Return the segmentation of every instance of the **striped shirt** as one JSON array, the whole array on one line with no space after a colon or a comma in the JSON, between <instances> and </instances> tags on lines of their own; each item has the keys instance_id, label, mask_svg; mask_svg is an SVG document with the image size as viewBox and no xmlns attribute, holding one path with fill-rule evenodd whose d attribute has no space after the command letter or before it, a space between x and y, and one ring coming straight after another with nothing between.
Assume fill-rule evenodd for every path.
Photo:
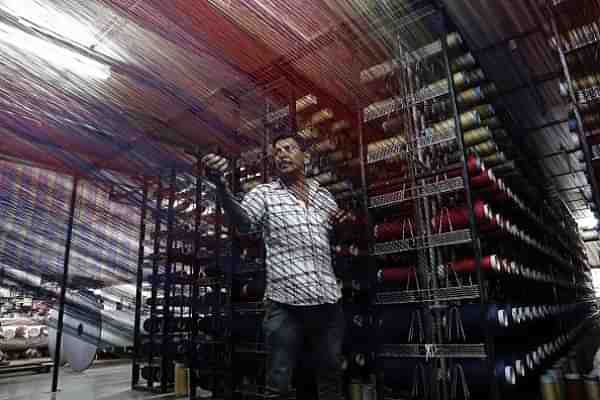
<instances>
[{"instance_id":1,"label":"striped shirt","mask_svg":"<svg viewBox=\"0 0 600 400\"><path fill-rule=\"evenodd\" d=\"M257 228L262 229L266 250L266 285L265 298L282 303L296 305L314 305L337 302L341 297L341 288L337 281L333 270L331 249L329 236L332 228L330 218L338 209L335 199L328 190L322 187L315 180L307 180L308 203L304 204L282 181L278 180L271 183L258 186L245 195L241 205L248 215L250 220Z\"/></svg>"}]
</instances>

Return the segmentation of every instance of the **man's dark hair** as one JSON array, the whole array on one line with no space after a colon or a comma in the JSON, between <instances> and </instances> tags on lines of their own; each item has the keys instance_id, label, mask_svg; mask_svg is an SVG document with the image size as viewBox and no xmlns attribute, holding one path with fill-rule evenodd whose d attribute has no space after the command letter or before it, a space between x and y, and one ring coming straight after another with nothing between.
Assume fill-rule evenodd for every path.
<instances>
[{"instance_id":1,"label":"man's dark hair","mask_svg":"<svg viewBox=\"0 0 600 400\"><path fill-rule=\"evenodd\" d=\"M300 136L295 133L285 133L275 138L272 142L272 146L274 146L279 142L283 140L291 138L292 140L293 138L302 151L307 151L306 150L308 146L307 142Z\"/></svg>"}]
</instances>

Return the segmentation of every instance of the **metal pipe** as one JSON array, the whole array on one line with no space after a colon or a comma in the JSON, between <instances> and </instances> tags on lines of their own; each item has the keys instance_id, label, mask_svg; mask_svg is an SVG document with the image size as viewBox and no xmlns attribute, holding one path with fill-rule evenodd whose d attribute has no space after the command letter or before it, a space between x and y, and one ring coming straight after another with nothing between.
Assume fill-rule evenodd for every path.
<instances>
[{"instance_id":1,"label":"metal pipe","mask_svg":"<svg viewBox=\"0 0 600 400\"><path fill-rule=\"evenodd\" d=\"M175 196L177 188L176 171L174 166L171 170L168 195L167 235L166 246L166 251L165 278L163 289L164 296L163 315L163 323L162 332L169 332L170 322L172 318L170 309L171 297L171 282L173 251L173 229L175 220L174 211ZM168 377L165 372L170 368L168 357L162 357L161 362L161 370L162 372L160 385L161 389L161 393L166 393L168 384ZM169 335L162 335L161 352L164 356L169 353Z\"/></svg>"},{"instance_id":2,"label":"metal pipe","mask_svg":"<svg viewBox=\"0 0 600 400\"><path fill-rule=\"evenodd\" d=\"M59 309L57 327L55 354L53 365L53 373L51 391L53 393L57 392L62 340L64 317L66 292L68 283L68 273L72 235L74 220L74 215L76 206L78 179L76 175L73 179L73 185L70 204L69 216L65 249L63 271L59 301Z\"/></svg>"},{"instance_id":3,"label":"metal pipe","mask_svg":"<svg viewBox=\"0 0 600 400\"><path fill-rule=\"evenodd\" d=\"M138 360L140 344L140 325L142 302L143 265L144 263L144 241L145 243L147 205L148 184L146 180L143 187L141 211L138 256L138 263L136 281L135 309L134 326L134 340L132 360L132 388L139 383L139 367Z\"/></svg>"},{"instance_id":4,"label":"metal pipe","mask_svg":"<svg viewBox=\"0 0 600 400\"><path fill-rule=\"evenodd\" d=\"M487 300L487 288L483 280L485 278L481 267L482 259L482 251L479 233L474 208L473 196L471 188L470 177L467 162L468 158L467 149L464 143L464 139L462 127L460 121L458 103L456 97L456 89L451 68L448 51L446 43L442 41L444 60L445 65L449 91L455 123L456 135L456 141L458 145L458 149L463 159L462 166L462 172L463 182L468 211L469 226L471 230L473 247L477 277L481 291L480 302L482 311ZM493 366L494 352L493 342L492 341L486 325L485 329L486 343L489 358L487 364L489 376L493 378ZM499 398L499 394L498 385L495 379L491 379L491 399L496 400ZM449 17L446 9L443 16L446 30L449 23Z\"/></svg>"},{"instance_id":5,"label":"metal pipe","mask_svg":"<svg viewBox=\"0 0 600 400\"><path fill-rule=\"evenodd\" d=\"M158 285L156 285L159 268L159 257L155 257L160 253L160 237L159 233L161 228L161 215L163 198L162 179L159 175L159 177L156 188L156 206L154 230L154 237L153 256L152 273L151 301L150 316L156 316L157 298L157 293ZM152 361L154 349L152 346L148 354L148 362ZM147 382L148 388L152 388L154 385L154 381L150 378ZM150 332L150 341L154 341L154 332Z\"/></svg>"}]
</instances>

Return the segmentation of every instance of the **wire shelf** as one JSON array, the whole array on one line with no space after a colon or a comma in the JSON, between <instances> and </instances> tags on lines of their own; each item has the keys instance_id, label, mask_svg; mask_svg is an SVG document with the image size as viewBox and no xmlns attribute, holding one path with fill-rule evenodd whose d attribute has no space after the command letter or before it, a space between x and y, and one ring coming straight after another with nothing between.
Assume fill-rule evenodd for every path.
<instances>
[{"instance_id":1,"label":"wire shelf","mask_svg":"<svg viewBox=\"0 0 600 400\"><path fill-rule=\"evenodd\" d=\"M397 143L385 147L376 151L369 152L367 156L367 164L371 164L404 154L406 154L406 143Z\"/></svg>"},{"instance_id":2,"label":"wire shelf","mask_svg":"<svg viewBox=\"0 0 600 400\"><path fill-rule=\"evenodd\" d=\"M593 39L578 43L578 44L565 50L565 54L573 53L586 48L596 45L600 42L600 38L593 38Z\"/></svg>"},{"instance_id":3,"label":"wire shelf","mask_svg":"<svg viewBox=\"0 0 600 400\"><path fill-rule=\"evenodd\" d=\"M382 255L402 252L419 250L423 249L468 243L472 240L470 229L463 229L444 233L427 236L415 237L401 240L377 243L375 245L373 255Z\"/></svg>"},{"instance_id":4,"label":"wire shelf","mask_svg":"<svg viewBox=\"0 0 600 400\"><path fill-rule=\"evenodd\" d=\"M459 177L452 178L437 182L423 185L415 186L402 190L391 193L371 197L369 208L388 207L402 202L451 192L459 190L464 188L463 178L459 176Z\"/></svg>"},{"instance_id":5,"label":"wire shelf","mask_svg":"<svg viewBox=\"0 0 600 400\"><path fill-rule=\"evenodd\" d=\"M596 86L587 88L576 91L576 99L579 104L595 103L600 101L600 86Z\"/></svg>"},{"instance_id":6,"label":"wire shelf","mask_svg":"<svg viewBox=\"0 0 600 400\"><path fill-rule=\"evenodd\" d=\"M418 136L416 140L416 145L418 149L420 149L436 145L455 140L457 138L455 130L451 129L440 134L439 132L432 131L431 129L427 129L424 131L424 135Z\"/></svg>"},{"instance_id":7,"label":"wire shelf","mask_svg":"<svg viewBox=\"0 0 600 400\"><path fill-rule=\"evenodd\" d=\"M481 359L487 357L485 344L384 344L378 354L379 358L424 358L428 359L433 358L476 358Z\"/></svg>"},{"instance_id":8,"label":"wire shelf","mask_svg":"<svg viewBox=\"0 0 600 400\"><path fill-rule=\"evenodd\" d=\"M367 122L378 119L419 104L448 94L448 89L447 85L442 85L431 88L427 87L405 97L393 97L370 105L364 109L364 113L363 122Z\"/></svg>"},{"instance_id":9,"label":"wire shelf","mask_svg":"<svg viewBox=\"0 0 600 400\"><path fill-rule=\"evenodd\" d=\"M402 304L420 302L445 301L451 301L468 299L472 299L480 297L480 289L479 285L466 285L462 286L434 289L407 290L401 291L376 293L376 305L398 304Z\"/></svg>"}]
</instances>

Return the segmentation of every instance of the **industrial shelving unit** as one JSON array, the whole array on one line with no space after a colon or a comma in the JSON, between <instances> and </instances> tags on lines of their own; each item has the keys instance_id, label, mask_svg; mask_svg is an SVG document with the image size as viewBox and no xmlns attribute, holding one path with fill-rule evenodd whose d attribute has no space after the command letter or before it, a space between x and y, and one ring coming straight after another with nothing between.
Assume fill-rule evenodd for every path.
<instances>
[{"instance_id":1,"label":"industrial shelving unit","mask_svg":"<svg viewBox=\"0 0 600 400\"><path fill-rule=\"evenodd\" d=\"M361 106L359 117L364 202L373 228L371 241L372 303L376 311L376 337L374 370L378 373L378 398L392 399L405 395L429 399L446 399L470 393L496 400L520 386L535 384L536 373L564 348L573 331L589 312L590 280L581 245L574 233L548 205L533 208L537 199L518 191L524 175L513 158L517 152L493 105L495 86L487 80L458 33L438 29L439 39L416 49L401 49L394 59L362 71L361 82L376 86L378 81L397 80L399 91L390 98ZM429 26L451 26L443 9L432 15L414 20ZM535 340L523 340L525 330L538 333ZM524 344L519 348L508 345L516 339Z\"/></svg>"},{"instance_id":2,"label":"industrial shelving unit","mask_svg":"<svg viewBox=\"0 0 600 400\"><path fill-rule=\"evenodd\" d=\"M266 374L268 350L265 345L262 330L262 321L264 314L263 298L265 287L264 245L262 241L261 232L251 228L251 232L237 232L234 246L237 254L234 271L234 287L232 311L233 319L232 332L233 336L234 384L234 398L245 399L269 398L270 394L266 390ZM265 117L255 124L265 128L261 146L244 154L232 165L231 188L239 200L258 184L269 182L268 159L269 122L277 121L269 116L270 107L266 107Z\"/></svg>"},{"instance_id":3,"label":"industrial shelving unit","mask_svg":"<svg viewBox=\"0 0 600 400\"><path fill-rule=\"evenodd\" d=\"M549 45L556 51L561 67L564 79L560 83L559 92L567 101L569 113L569 130L577 136L579 147L583 153L583 159L586 176L591 186L591 199L593 203L593 210L596 215L600 209L600 200L598 196L598 180L593 168L597 163L597 153L594 149L600 142L598 138L597 131L600 122L596 113L600 97L600 84L596 59L596 53L597 45L600 41L600 33L597 22L598 12L595 7L588 8L584 5L579 5L572 1L548 2L547 12L550 21L551 37ZM585 188L576 188L582 190Z\"/></svg>"},{"instance_id":4,"label":"industrial shelving unit","mask_svg":"<svg viewBox=\"0 0 600 400\"><path fill-rule=\"evenodd\" d=\"M146 185L143 196L149 199L149 204L143 203L142 216L148 209L153 220L153 228L149 233L150 241L144 243L146 222L143 217L141 237L140 263L143 274L137 283L139 299L136 299L136 330L133 366L133 388L164 393L172 389L175 381L175 362L182 370L189 369L189 390L192 395L198 386L209 387L215 395L226 396L229 386L231 353L230 344L230 329L231 259L226 241L229 232L224 226L224 218L210 186L202 182L201 166L198 162L195 176L179 173L174 168L167 178L159 177L153 185ZM150 294L143 305L141 296L145 282L150 288ZM152 245L152 254L145 255L142 248ZM146 381L140 385L140 376Z\"/></svg>"},{"instance_id":5,"label":"industrial shelving unit","mask_svg":"<svg viewBox=\"0 0 600 400\"><path fill-rule=\"evenodd\" d=\"M360 187L359 160L355 153L356 149L349 140L351 125L322 105L323 101L310 93L289 101L287 106L276 108L271 104L267 104L264 116L240 130L262 130L262 145L243 153L235 165L231 179L233 191L240 199L257 184L270 182L270 142L280 133L295 131L305 140L311 157L306 169L308 177L316 180L333 194L341 207L346 210L362 211L356 189ZM236 262L233 311L235 391L241 399L266 398L270 396L265 389L268 349L265 345L262 330L262 321L264 310L262 301L265 285L264 245L259 231L239 234L234 246L239 248L239 258ZM363 309L366 305L367 275L361 262L367 257L366 247L361 241L363 227L354 220L337 230L332 248L334 266L344 283L343 298L350 327L357 324L357 317L369 314ZM365 357L364 347L356 347L359 343L347 340L344 347L347 382L367 378L357 371L352 362L354 356ZM312 395L313 381L300 382L305 378L301 372L297 382L297 399ZM368 315L358 328L363 332L368 332Z\"/></svg>"}]
</instances>

